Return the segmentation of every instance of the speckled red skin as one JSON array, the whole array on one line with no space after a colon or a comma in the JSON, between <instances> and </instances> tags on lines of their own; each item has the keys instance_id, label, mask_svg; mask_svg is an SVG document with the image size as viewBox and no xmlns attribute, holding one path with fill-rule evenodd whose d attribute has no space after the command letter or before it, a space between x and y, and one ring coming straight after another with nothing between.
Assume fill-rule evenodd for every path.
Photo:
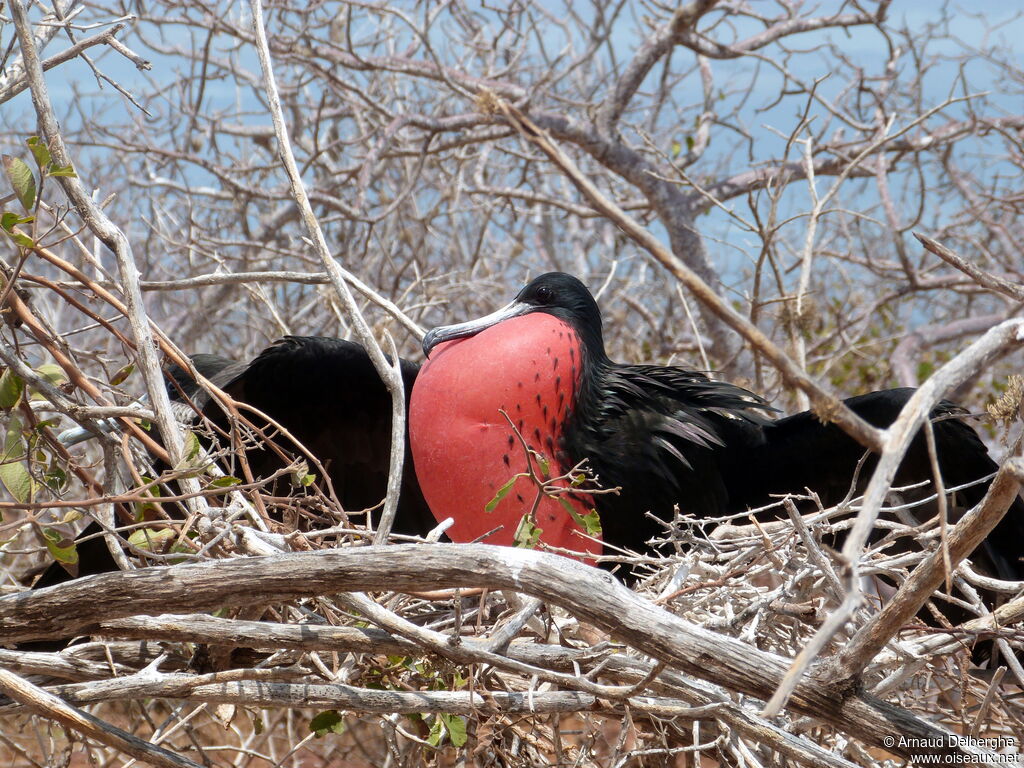
<instances>
[{"instance_id":1,"label":"speckled red skin","mask_svg":"<svg viewBox=\"0 0 1024 768\"><path fill-rule=\"evenodd\" d=\"M568 324L550 314L537 312L503 321L471 337L442 343L435 347L418 374L411 397L409 417L410 440L418 481L434 516L440 521L452 516L455 522L446 532L454 542L472 542L500 525L501 529L484 539L484 543L511 545L523 515L531 509L539 492L529 478L520 478L492 512L484 511L499 489L527 465L525 451L501 411L505 411L529 446L542 454L549 463L549 477L556 477L571 468L562 466L557 455L561 425L571 409L581 370L580 339ZM559 502L544 496L537 507L536 525L542 529L541 542L578 552L601 553L601 544L572 533L580 528ZM581 516L589 510L577 499L569 501Z\"/></svg>"}]
</instances>

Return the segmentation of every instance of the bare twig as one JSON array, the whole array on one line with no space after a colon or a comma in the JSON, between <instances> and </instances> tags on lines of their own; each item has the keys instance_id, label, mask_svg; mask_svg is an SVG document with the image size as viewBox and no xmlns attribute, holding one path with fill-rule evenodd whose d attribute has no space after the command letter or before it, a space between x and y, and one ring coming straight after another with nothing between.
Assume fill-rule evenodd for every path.
<instances>
[{"instance_id":1,"label":"bare twig","mask_svg":"<svg viewBox=\"0 0 1024 768\"><path fill-rule=\"evenodd\" d=\"M153 745L90 714L69 705L59 697L41 689L6 669L0 669L0 689L9 696L39 713L60 723L65 726L99 742L113 747L144 762L163 768L200 768L198 764L160 747Z\"/></svg>"},{"instance_id":2,"label":"bare twig","mask_svg":"<svg viewBox=\"0 0 1024 768\"><path fill-rule=\"evenodd\" d=\"M930 252L941 258L947 263L963 272L980 285L1018 301L1024 301L1024 288L999 276L986 272L957 254L937 241L918 232L914 232L914 237Z\"/></svg>"},{"instance_id":3,"label":"bare twig","mask_svg":"<svg viewBox=\"0 0 1024 768\"><path fill-rule=\"evenodd\" d=\"M946 577L946 566L944 554L940 548L918 565L881 612L872 617L857 633L836 659L829 664L828 680L846 680L857 676L904 624L912 618ZM948 532L948 560L954 567L979 545L999 522L1020 490L1020 478L1024 473L1024 462L1019 457L1007 460L996 476L981 503L969 512Z\"/></svg>"},{"instance_id":4,"label":"bare twig","mask_svg":"<svg viewBox=\"0 0 1024 768\"><path fill-rule=\"evenodd\" d=\"M263 11L260 0L249 0L257 53L260 60L268 103L274 125L280 159L289 178L292 194L299 209L309 237L340 300L346 315L353 325L357 339L367 351L374 366L392 397L392 433L388 488L383 512L377 526L376 543L385 543L395 516L402 476L405 426L406 422L404 389L398 356L392 343L389 362L362 315L348 286L349 277L331 254L316 216L311 207L291 146L281 107L262 15Z\"/></svg>"}]
</instances>

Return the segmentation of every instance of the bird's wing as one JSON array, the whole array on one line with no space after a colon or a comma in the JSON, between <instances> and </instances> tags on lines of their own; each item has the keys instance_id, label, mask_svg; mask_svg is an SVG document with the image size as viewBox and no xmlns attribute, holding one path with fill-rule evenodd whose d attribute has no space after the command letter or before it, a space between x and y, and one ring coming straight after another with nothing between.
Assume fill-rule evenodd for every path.
<instances>
[{"instance_id":1,"label":"bird's wing","mask_svg":"<svg viewBox=\"0 0 1024 768\"><path fill-rule=\"evenodd\" d=\"M574 458L588 458L603 488L623 487L627 491L621 496L603 496L600 505L606 540L642 550L647 539L664 531L644 514L649 511L662 520L671 520L676 504L684 514L709 517L727 513L728 496L720 466L724 448L739 440L758 440L764 401L735 386L712 381L702 374L673 368L619 365L604 369L596 379L601 390L588 399L594 410L575 423L587 425L566 436L566 445Z\"/></svg>"},{"instance_id":2,"label":"bird's wing","mask_svg":"<svg viewBox=\"0 0 1024 768\"><path fill-rule=\"evenodd\" d=\"M703 449L731 447L738 441L759 442L761 428L769 422L765 413L775 410L762 398L740 387L711 379L701 373L678 368L647 365L617 366L608 377L608 417L612 418L636 410L644 411L646 425L656 436L657 443L684 466L692 466L689 457L693 446Z\"/></svg>"},{"instance_id":3,"label":"bird's wing","mask_svg":"<svg viewBox=\"0 0 1024 768\"><path fill-rule=\"evenodd\" d=\"M858 463L867 454L864 448L833 423L826 424L808 411L774 421L763 429L764 441L752 450L731 454L727 475L731 504L740 508L754 508L770 502L772 494L803 493L807 488L817 493L827 507L839 502L851 490L862 492L876 465L876 458L870 455L855 478ZM944 400L931 413L937 461L946 488L969 484L991 475L998 467L975 430L961 418L967 411ZM995 530L972 556L988 574L1015 581L1024 575L1021 560L1024 548L1024 504L1017 498ZM844 400L845 404L872 425L884 428L893 423L915 390L907 387L869 393ZM923 431L912 440L894 480L895 488L933 481L932 461ZM981 501L989 483L979 483L957 492L959 514ZM922 523L934 512L929 506L917 510Z\"/></svg>"}]
</instances>

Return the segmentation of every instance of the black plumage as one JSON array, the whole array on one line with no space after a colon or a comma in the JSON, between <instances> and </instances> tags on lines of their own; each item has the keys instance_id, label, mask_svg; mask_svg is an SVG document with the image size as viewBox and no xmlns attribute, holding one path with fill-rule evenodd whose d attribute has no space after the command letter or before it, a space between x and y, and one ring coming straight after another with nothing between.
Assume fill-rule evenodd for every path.
<instances>
[{"instance_id":1,"label":"black plumage","mask_svg":"<svg viewBox=\"0 0 1024 768\"><path fill-rule=\"evenodd\" d=\"M824 424L810 411L773 421L764 399L734 385L709 379L705 374L674 367L620 364L610 360L604 350L600 310L585 284L564 273L548 273L531 281L511 304L481 321L434 329L424 340L425 352L442 341L473 335L509 317L544 311L566 321L583 341L583 371L571 411L562 428L559 458L562 466L572 466L585 458L604 488L621 488L621 493L590 497L601 519L604 542L640 552L647 551L649 538L665 530L646 513L671 521L675 504L683 513L701 517L723 516L771 504L778 495L817 492L826 505L838 503L852 490L862 490L875 464L871 456L856 475L865 449L834 424ZM998 469L976 432L959 418L965 412L945 400L931 412L939 467L946 488L980 480ZM995 531L973 556L988 573L1008 580L1024 577L1020 561L1024 539L1024 504L1018 498ZM845 404L870 423L883 428L893 422L914 390L892 389L849 398ZM932 470L924 434L917 434L896 475L897 487L932 480ZM980 501L988 485L984 482L959 492L958 514Z\"/></svg>"},{"instance_id":2,"label":"black plumage","mask_svg":"<svg viewBox=\"0 0 1024 768\"><path fill-rule=\"evenodd\" d=\"M325 337L304 337L288 336L274 343L248 364L230 364L211 379L233 398L257 409L282 426L319 460L342 507L351 513L379 505L386 495L391 441L391 397L364 349L354 342ZM425 534L434 524L418 486L407 445L399 504L393 529L396 533ZM260 443L246 448L246 458L254 477L268 477L283 465L280 453ZM201 409L221 430L228 427L227 417L217 405L201 397ZM400 365L407 404L419 366L402 358ZM303 455L288 438L278 437L275 442L297 458ZM262 429L267 423L250 414L243 414ZM240 470L234 466L225 467L237 476Z\"/></svg>"},{"instance_id":3,"label":"black plumage","mask_svg":"<svg viewBox=\"0 0 1024 768\"><path fill-rule=\"evenodd\" d=\"M731 454L726 481L732 489L733 505L742 509L767 503L767 494L802 494L808 488L816 492L827 507L840 502L854 488L862 491L877 463L877 456L869 455L860 470L858 483L853 483L854 471L866 450L834 424L824 424L808 411L766 424L759 441ZM956 523L964 513L982 500L989 482L977 482L992 475L998 468L975 430L962 420L968 412L949 401L941 401L931 412L936 457L944 487L969 486L957 491L949 508L949 521ZM989 575L1008 580L1024 578L1024 503L1018 498L972 558ZM844 404L875 427L886 427L894 422L914 392L911 387L878 391L846 399ZM908 487L925 481L926 487L910 493L914 498L934 494L933 472L925 435L920 431L914 438L895 476L894 487ZM920 523L935 511L934 504L918 508L917 518ZM744 481L753 472L752 481Z\"/></svg>"},{"instance_id":4,"label":"black plumage","mask_svg":"<svg viewBox=\"0 0 1024 768\"><path fill-rule=\"evenodd\" d=\"M741 388L712 380L700 373L668 367L617 364L588 348L579 394L562 436L566 462L573 464L584 458L604 488L621 488L621 493L594 496L606 543L640 552L647 550L646 541L665 529L644 513L649 511L663 520L671 520L676 503L685 513L701 517L716 517L735 510L725 468L731 451L758 439L771 409L763 400Z\"/></svg>"},{"instance_id":5,"label":"black plumage","mask_svg":"<svg viewBox=\"0 0 1024 768\"><path fill-rule=\"evenodd\" d=\"M386 495L390 455L391 397L363 348L355 343L334 338L289 336L276 342L247 364L216 355L199 353L190 358L197 372L238 401L254 407L285 428L318 459L326 471L337 499L347 512L356 512L379 505ZM181 420L197 419L200 412L223 434L231 431L228 416L204 391L189 372L172 363L166 370L168 392ZM34 587L52 586L78 576L108 572L117 568L97 523L92 522L79 534L76 546L79 560L73 574L59 563L51 564L34 583ZM418 486L407 445L400 499L392 531L399 534L423 535L435 525ZM283 456L304 457L301 451L287 438L275 434L276 451L261 441L248 441L243 453L255 479L268 478L288 463ZM400 361L407 403L419 366L404 359ZM221 460L221 470L241 478L238 450ZM265 490L284 496L291 491L289 479L277 479ZM258 416L242 411L256 428L272 434L276 431ZM322 477L315 482L326 490Z\"/></svg>"}]
</instances>

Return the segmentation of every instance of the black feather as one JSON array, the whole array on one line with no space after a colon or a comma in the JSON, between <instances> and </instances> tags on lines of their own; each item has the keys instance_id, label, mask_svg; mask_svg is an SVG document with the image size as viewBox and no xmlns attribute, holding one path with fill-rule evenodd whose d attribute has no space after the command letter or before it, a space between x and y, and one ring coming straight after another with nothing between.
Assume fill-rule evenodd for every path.
<instances>
[{"instance_id":1,"label":"black feather","mask_svg":"<svg viewBox=\"0 0 1024 768\"><path fill-rule=\"evenodd\" d=\"M621 494L594 496L606 543L646 552L648 540L662 530L645 512L670 521L675 504L685 513L700 517L722 516L770 505L780 495L815 491L828 506L839 502L851 491L862 491L877 461L870 456L857 474L865 449L834 424L824 424L810 411L773 421L766 416L772 410L761 398L733 385L712 380L703 374L678 368L614 363L605 354L599 308L583 283L568 275L552 273L535 278L516 298L539 312L548 312L570 323L583 342L583 372L576 401L563 429L560 459L570 466L586 458L605 488L620 487ZM945 488L985 479L998 468L975 431L960 419L965 411L944 400L931 412L938 463ZM1021 559L1024 537L1024 503L1018 498L994 532L973 554L974 563L989 575L1013 581L1024 577ZM852 397L844 402L872 425L885 428L895 420L914 390L893 389ZM924 433L916 435L895 477L897 487L927 482L924 494L931 494L932 468ZM953 522L985 495L987 481L960 491L951 518ZM918 509L920 523L934 513L928 507Z\"/></svg>"}]
</instances>

